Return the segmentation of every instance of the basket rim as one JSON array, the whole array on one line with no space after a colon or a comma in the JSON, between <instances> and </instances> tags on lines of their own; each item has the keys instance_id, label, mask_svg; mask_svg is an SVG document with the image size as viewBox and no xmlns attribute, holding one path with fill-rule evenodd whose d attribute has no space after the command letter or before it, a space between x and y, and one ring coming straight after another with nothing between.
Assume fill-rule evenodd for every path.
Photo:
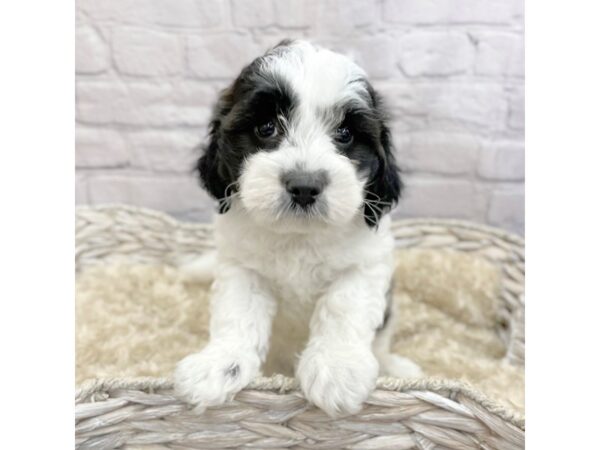
<instances>
[{"instance_id":1,"label":"basket rim","mask_svg":"<svg viewBox=\"0 0 600 450\"><path fill-rule=\"evenodd\" d=\"M375 391L389 391L409 393L422 392L432 392L436 394L461 394L496 416L520 429L525 431L525 417L522 413L503 404L493 399L467 382L461 380L431 377L411 380L392 377L378 377ZM76 386L75 397L75 405L89 403L84 400L96 394L114 390L134 390L152 394L157 390L172 390L173 382L171 378L157 377L107 377L87 379ZM241 391L257 391L270 392L276 394L297 393L302 396L297 379L277 374L270 377L257 377Z\"/></svg>"},{"instance_id":2,"label":"basket rim","mask_svg":"<svg viewBox=\"0 0 600 450\"><path fill-rule=\"evenodd\" d=\"M468 220L460 219L429 217L416 218L392 219L392 228L398 228L420 226L446 226L450 228L459 228L476 231L480 231L489 234L520 246L525 247L525 241L523 237L515 233L497 227ZM215 227L212 222L196 222L179 219L166 212L146 207L119 203L102 203L93 205L88 204L82 205L77 205L75 209L76 217L79 212L112 210L116 212L120 211L153 217L164 221L175 227L192 230L197 229L211 230Z\"/></svg>"}]
</instances>

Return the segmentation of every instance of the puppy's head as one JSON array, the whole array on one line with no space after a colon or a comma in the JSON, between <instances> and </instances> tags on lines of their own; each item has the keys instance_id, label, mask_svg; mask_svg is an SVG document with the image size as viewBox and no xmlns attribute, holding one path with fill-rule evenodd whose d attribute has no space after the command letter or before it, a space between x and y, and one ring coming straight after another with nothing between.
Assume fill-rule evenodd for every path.
<instances>
[{"instance_id":1,"label":"puppy's head","mask_svg":"<svg viewBox=\"0 0 600 450\"><path fill-rule=\"evenodd\" d=\"M226 213L234 203L245 210L254 221L264 225L298 231L324 226L342 226L360 215L368 227L376 226L380 217L396 203L400 195L401 183L393 154L391 139L378 96L366 79L365 72L346 57L303 41L285 41L244 68L233 84L222 93L215 110L210 130L210 141L198 163L198 169L203 184L210 194L219 201L219 213Z\"/></svg>"}]
</instances>

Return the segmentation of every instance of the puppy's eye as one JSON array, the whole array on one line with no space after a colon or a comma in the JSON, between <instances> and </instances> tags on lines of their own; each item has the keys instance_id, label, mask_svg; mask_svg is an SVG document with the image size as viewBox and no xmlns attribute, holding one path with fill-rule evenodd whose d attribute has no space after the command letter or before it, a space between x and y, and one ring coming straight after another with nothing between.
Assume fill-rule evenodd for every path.
<instances>
[{"instance_id":1,"label":"puppy's eye","mask_svg":"<svg viewBox=\"0 0 600 450\"><path fill-rule=\"evenodd\" d=\"M353 140L353 136L351 132L348 127L344 126L342 126L337 129L335 133L335 140L343 144L347 144L351 142Z\"/></svg>"},{"instance_id":2,"label":"puppy's eye","mask_svg":"<svg viewBox=\"0 0 600 450\"><path fill-rule=\"evenodd\" d=\"M255 129L256 134L261 138L267 138L272 137L276 135L277 129L274 122L273 121L269 121L257 126Z\"/></svg>"}]
</instances>

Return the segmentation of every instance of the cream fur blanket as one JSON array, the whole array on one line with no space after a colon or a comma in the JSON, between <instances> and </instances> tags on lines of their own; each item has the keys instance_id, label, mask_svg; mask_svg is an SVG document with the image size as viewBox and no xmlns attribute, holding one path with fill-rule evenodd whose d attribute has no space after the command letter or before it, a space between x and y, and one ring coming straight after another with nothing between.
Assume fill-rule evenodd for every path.
<instances>
[{"instance_id":1,"label":"cream fur blanket","mask_svg":"<svg viewBox=\"0 0 600 450\"><path fill-rule=\"evenodd\" d=\"M395 305L398 318L393 350L420 363L427 376L462 380L471 384L495 400L517 411L524 412L524 369L504 363L505 345L495 331L500 283L498 269L482 259L462 252L435 250L404 250L398 252L395 291ZM78 383L90 378L123 376L170 376L177 361L190 353L198 351L208 339L208 285L186 285L177 270L169 266L112 265L92 268L79 275L76 285L76 379Z\"/></svg>"}]
</instances>

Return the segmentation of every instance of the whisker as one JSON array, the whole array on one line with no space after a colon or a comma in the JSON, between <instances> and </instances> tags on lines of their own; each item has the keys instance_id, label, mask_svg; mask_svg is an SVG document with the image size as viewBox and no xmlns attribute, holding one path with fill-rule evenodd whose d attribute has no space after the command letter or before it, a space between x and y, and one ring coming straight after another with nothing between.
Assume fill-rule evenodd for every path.
<instances>
[{"instance_id":1,"label":"whisker","mask_svg":"<svg viewBox=\"0 0 600 450\"><path fill-rule=\"evenodd\" d=\"M384 212L384 210L377 205L369 201L365 200L365 204L369 205L369 207L373 209L373 208L379 212L379 213L383 214Z\"/></svg>"},{"instance_id":2,"label":"whisker","mask_svg":"<svg viewBox=\"0 0 600 450\"><path fill-rule=\"evenodd\" d=\"M231 204L232 199L237 195L238 195L238 191L233 191L237 184L237 182L232 182L225 187L224 192L224 197L217 199L217 201L219 205L219 207L229 207Z\"/></svg>"},{"instance_id":3,"label":"whisker","mask_svg":"<svg viewBox=\"0 0 600 450\"><path fill-rule=\"evenodd\" d=\"M366 219L372 224L376 227L378 226L378 216L373 209L372 205L369 203L365 202L365 205L368 206L375 217L375 219L371 218L372 217L365 216Z\"/></svg>"},{"instance_id":4,"label":"whisker","mask_svg":"<svg viewBox=\"0 0 600 450\"><path fill-rule=\"evenodd\" d=\"M382 200L378 195L371 191L365 189L364 191L365 193L370 195L376 197L378 203L392 206L392 202L387 202Z\"/></svg>"},{"instance_id":5,"label":"whisker","mask_svg":"<svg viewBox=\"0 0 600 450\"><path fill-rule=\"evenodd\" d=\"M275 220L279 220L283 215L288 213L292 209L293 205L291 202L287 202L284 208L280 208L276 215L276 216Z\"/></svg>"}]
</instances>

